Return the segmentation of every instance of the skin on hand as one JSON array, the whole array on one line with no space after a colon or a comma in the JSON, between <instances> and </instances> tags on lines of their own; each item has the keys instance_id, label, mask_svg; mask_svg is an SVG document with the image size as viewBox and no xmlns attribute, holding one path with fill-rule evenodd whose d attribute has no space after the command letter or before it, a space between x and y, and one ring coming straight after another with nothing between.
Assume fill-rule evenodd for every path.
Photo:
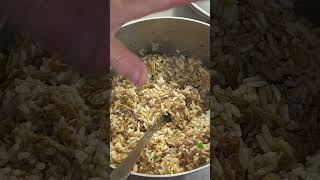
<instances>
[{"instance_id":1,"label":"skin on hand","mask_svg":"<svg viewBox=\"0 0 320 180\"><path fill-rule=\"evenodd\" d=\"M18 32L27 36L33 40L39 42L45 48L64 57L65 63L72 65L78 70L83 73L102 74L109 68L107 53L107 43L108 20L110 20L110 64L112 69L121 74L137 85L141 85L145 83L147 79L147 68L139 58L125 47L119 40L115 38L115 34L123 24L130 20L139 18L152 13L168 9L175 6L189 3L196 0L110 0L110 19L106 10L107 4L105 0L97 0L93 1L81 0L34 0L30 1L26 0L0 0L0 16L5 16L9 27Z\"/></svg>"},{"instance_id":2,"label":"skin on hand","mask_svg":"<svg viewBox=\"0 0 320 180\"><path fill-rule=\"evenodd\" d=\"M149 14L160 11L168 9L175 6L185 4L195 0L111 0L110 3L111 16L110 27L110 58L111 67L118 73L123 75L131 81L137 85L143 85L147 80L147 69L143 62L136 55L131 52L115 38L115 34L123 24L130 20L140 18Z\"/></svg>"}]
</instances>

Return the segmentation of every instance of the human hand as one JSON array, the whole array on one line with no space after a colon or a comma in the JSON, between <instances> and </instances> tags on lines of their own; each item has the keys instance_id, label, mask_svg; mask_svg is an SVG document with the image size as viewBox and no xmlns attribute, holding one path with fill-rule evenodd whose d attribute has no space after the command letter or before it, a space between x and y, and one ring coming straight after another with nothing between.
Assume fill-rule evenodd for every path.
<instances>
[{"instance_id":1,"label":"human hand","mask_svg":"<svg viewBox=\"0 0 320 180\"><path fill-rule=\"evenodd\" d=\"M40 42L46 49L52 52L56 52L61 55L66 63L71 65L83 73L92 73L97 74L105 72L108 68L107 45L107 30L108 14L106 10L107 5L105 0L86 1L87 0L45 0L34 0L31 2L27 0L0 0L2 6L0 6L0 17L4 15L6 18L10 27L19 32L26 35L33 40ZM110 22L110 63L112 68L118 73L123 75L137 85L142 85L147 79L147 71L146 67L140 59L132 53L115 38L115 34L123 24L130 20L142 17L151 13L167 9L179 5L185 4L196 0L110 0L110 9L111 13Z\"/></svg>"},{"instance_id":2,"label":"human hand","mask_svg":"<svg viewBox=\"0 0 320 180\"><path fill-rule=\"evenodd\" d=\"M110 27L110 62L111 66L117 73L121 74L137 85L141 85L145 83L147 79L147 68L139 58L134 54L127 49L120 41L115 38L116 33L122 25L128 21L142 17L151 13L161 11L179 5L188 3L193 0L111 0L110 3L111 16Z\"/></svg>"}]
</instances>

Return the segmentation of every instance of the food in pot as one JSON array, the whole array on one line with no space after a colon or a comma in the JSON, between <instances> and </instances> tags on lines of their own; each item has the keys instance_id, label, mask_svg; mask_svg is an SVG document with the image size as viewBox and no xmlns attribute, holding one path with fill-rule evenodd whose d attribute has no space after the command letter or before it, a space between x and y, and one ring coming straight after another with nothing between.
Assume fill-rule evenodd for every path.
<instances>
[{"instance_id":1,"label":"food in pot","mask_svg":"<svg viewBox=\"0 0 320 180\"><path fill-rule=\"evenodd\" d=\"M110 148L111 164L116 165L120 163L134 147L137 142L152 125L163 113L168 112L172 114L174 121L167 124L160 130L154 134L150 142L145 148L135 166L133 171L146 174L173 174L192 170L209 163L210 159L210 122L209 99L209 73L202 65L198 59L191 58L187 58L181 55L174 56L150 54L144 57L143 59L149 70L149 80L143 87L137 87L123 77L118 75L113 78L112 84L111 107L110 117L111 123L111 144Z\"/></svg>"}]
</instances>

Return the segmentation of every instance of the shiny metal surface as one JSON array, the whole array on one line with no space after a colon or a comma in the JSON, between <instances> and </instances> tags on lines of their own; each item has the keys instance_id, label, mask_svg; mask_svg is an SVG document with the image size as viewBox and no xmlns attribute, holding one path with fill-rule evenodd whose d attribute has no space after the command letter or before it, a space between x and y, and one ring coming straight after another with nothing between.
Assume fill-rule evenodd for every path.
<instances>
[{"instance_id":1,"label":"shiny metal surface","mask_svg":"<svg viewBox=\"0 0 320 180\"><path fill-rule=\"evenodd\" d=\"M197 12L207 19L208 20L210 21L210 0L205 0L207 1L201 1L193 3L191 3L191 7Z\"/></svg>"},{"instance_id":2,"label":"shiny metal surface","mask_svg":"<svg viewBox=\"0 0 320 180\"><path fill-rule=\"evenodd\" d=\"M174 10L174 16L180 17L184 17L193 19L201 21L206 23L210 23L210 18L209 18L202 14L198 11L191 5L186 6L180 7L179 7L175 9Z\"/></svg>"},{"instance_id":3,"label":"shiny metal surface","mask_svg":"<svg viewBox=\"0 0 320 180\"><path fill-rule=\"evenodd\" d=\"M176 174L172 175L161 175L163 176L157 175L149 175L137 173L131 173L133 174L129 176L128 180L209 180L210 178L210 167L211 166L207 165L197 169L183 173Z\"/></svg>"},{"instance_id":4,"label":"shiny metal surface","mask_svg":"<svg viewBox=\"0 0 320 180\"><path fill-rule=\"evenodd\" d=\"M206 23L210 23L210 19L209 16L206 16L205 13L201 13L201 8L203 5L204 4L200 4L201 6L191 4L189 5L181 6L167 10L160 12L154 13L139 19L145 19L157 17L179 17L188 18L205 22ZM199 9L196 8L199 7ZM209 2L210 4L210 1ZM210 13L209 14L210 16Z\"/></svg>"},{"instance_id":5,"label":"shiny metal surface","mask_svg":"<svg viewBox=\"0 0 320 180\"><path fill-rule=\"evenodd\" d=\"M206 23L195 20L185 18L175 17L160 17L156 18L151 18L139 20L134 21L124 25L117 34L117 38L125 44L130 50L139 55L140 50L143 49L147 52L151 52L152 46L154 44L159 44L159 48L153 52L160 53L167 53L172 54L179 50L183 54L187 56L193 56L201 58L204 61L205 65L208 65L210 58L210 25Z\"/></svg>"},{"instance_id":6,"label":"shiny metal surface","mask_svg":"<svg viewBox=\"0 0 320 180\"><path fill-rule=\"evenodd\" d=\"M118 33L117 36L129 49L138 55L141 49L145 49L145 52L167 53L172 54L176 53L176 50L180 50L181 54L188 56L199 57L203 61L204 65L208 66L210 61L210 25L200 21L185 18L173 17L158 17L156 18L150 18L133 21L123 26ZM148 180L157 179L180 180L210 180L210 166L209 164L202 167L187 172L170 175L150 175L138 173L133 173L129 176L128 180ZM158 44L159 48L155 51L152 51L153 44Z\"/></svg>"}]
</instances>

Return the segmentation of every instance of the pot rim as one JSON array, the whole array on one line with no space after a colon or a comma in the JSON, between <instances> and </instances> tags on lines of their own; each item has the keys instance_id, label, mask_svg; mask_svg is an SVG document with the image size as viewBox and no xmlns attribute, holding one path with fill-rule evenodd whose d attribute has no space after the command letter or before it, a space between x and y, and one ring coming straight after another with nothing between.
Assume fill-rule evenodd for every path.
<instances>
[{"instance_id":1,"label":"pot rim","mask_svg":"<svg viewBox=\"0 0 320 180\"><path fill-rule=\"evenodd\" d=\"M191 6L194 10L199 11L197 12L204 16L208 19L210 19L210 13L206 11L197 4L193 2L192 4L191 2Z\"/></svg>"},{"instance_id":2,"label":"pot rim","mask_svg":"<svg viewBox=\"0 0 320 180\"><path fill-rule=\"evenodd\" d=\"M131 172L130 175L145 177L156 178L175 177L186 175L202 170L210 167L210 163L208 164L207 164L192 170L179 173L173 174L159 175L145 174L141 173ZM115 169L115 166L114 165L110 165L111 168L114 169Z\"/></svg>"},{"instance_id":3,"label":"pot rim","mask_svg":"<svg viewBox=\"0 0 320 180\"><path fill-rule=\"evenodd\" d=\"M206 23L205 22L189 18L181 17L162 16L160 17L154 17L146 18L135 20L129 22L124 24L120 29L124 28L133 24L139 23L152 20L165 19L173 19L192 22L198 23L205 26L210 27L210 24ZM185 175L193 173L210 167L210 163L204 165L192 170L174 174L158 175L147 174L132 172L130 174L135 176L148 177L153 178L176 177ZM110 164L111 169L115 169L115 166Z\"/></svg>"},{"instance_id":4,"label":"pot rim","mask_svg":"<svg viewBox=\"0 0 320 180\"><path fill-rule=\"evenodd\" d=\"M162 17L152 17L140 19L129 21L131 22L128 22L121 26L120 31L123 28L128 26L134 24L146 21L161 19L172 19L188 21L202 24L203 25L210 27L210 24L206 23L202 21L197 20L189 18L181 17L164 16L160 16Z\"/></svg>"}]
</instances>

